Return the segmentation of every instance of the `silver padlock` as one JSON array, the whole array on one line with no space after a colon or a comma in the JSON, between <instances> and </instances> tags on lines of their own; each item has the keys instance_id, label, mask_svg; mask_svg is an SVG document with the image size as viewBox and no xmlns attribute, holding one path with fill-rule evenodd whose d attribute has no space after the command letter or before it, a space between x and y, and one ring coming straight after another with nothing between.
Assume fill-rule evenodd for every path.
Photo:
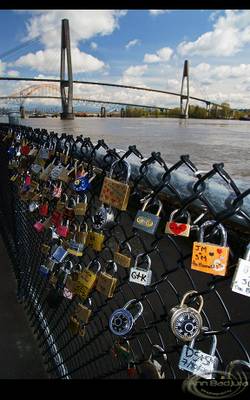
<instances>
[{"instance_id":1,"label":"silver padlock","mask_svg":"<svg viewBox=\"0 0 250 400\"><path fill-rule=\"evenodd\" d=\"M149 286L151 283L152 274L151 265L151 259L147 254L146 257L143 253L138 255L137 256L135 262L134 267L131 268L130 271L129 281L135 283L146 286ZM143 256L146 258L147 262L147 268L139 267L137 266L138 262L138 259Z\"/></svg>"},{"instance_id":2,"label":"silver padlock","mask_svg":"<svg viewBox=\"0 0 250 400\"><path fill-rule=\"evenodd\" d=\"M250 297L250 243L249 243L246 248L245 255L244 253L244 258L239 258L238 262L233 278L231 285L232 291L246 296Z\"/></svg>"},{"instance_id":3,"label":"silver padlock","mask_svg":"<svg viewBox=\"0 0 250 400\"><path fill-rule=\"evenodd\" d=\"M213 379L215 371L216 372L219 360L215 355L217 344L217 339L216 335L212 335L212 342L209 354L205 353L198 349L194 349L195 339L193 339L189 345L184 345L182 351L179 362L179 369L186 371L206 379Z\"/></svg>"},{"instance_id":4,"label":"silver padlock","mask_svg":"<svg viewBox=\"0 0 250 400\"><path fill-rule=\"evenodd\" d=\"M39 202L36 201L32 201L29 205L29 210L31 213L35 211L35 210L39 208Z\"/></svg>"},{"instance_id":5,"label":"silver padlock","mask_svg":"<svg viewBox=\"0 0 250 400\"><path fill-rule=\"evenodd\" d=\"M148 360L143 362L138 368L139 374L139 379L165 379L166 377L165 371L166 369L167 357L166 353L162 347L158 345L153 345L151 354ZM159 362L160 360L161 358L161 363Z\"/></svg>"},{"instance_id":6,"label":"silver padlock","mask_svg":"<svg viewBox=\"0 0 250 400\"><path fill-rule=\"evenodd\" d=\"M92 218L93 225L94 229L99 230L103 230L108 229L113 225L114 221L114 214L113 210L111 206L106 207L103 203Z\"/></svg>"},{"instance_id":7,"label":"silver padlock","mask_svg":"<svg viewBox=\"0 0 250 400\"><path fill-rule=\"evenodd\" d=\"M202 318L200 314L204 304L202 295L198 295L200 302L198 310L192 307L190 307L185 304L185 300L191 295L197 293L197 291L188 291L183 297L180 304L170 310L171 319L170 323L173 334L178 338L184 341L192 341L200 332L202 328L203 323Z\"/></svg>"},{"instance_id":8,"label":"silver padlock","mask_svg":"<svg viewBox=\"0 0 250 400\"><path fill-rule=\"evenodd\" d=\"M141 302L136 299L132 299L125 304L123 308L118 309L113 312L109 320L109 327L111 331L114 335L121 336L127 336L131 331L136 321L142 314L143 310L143 306ZM132 305L136 305L137 309L138 307L138 313L133 316L131 312L127 309Z\"/></svg>"}]
</instances>

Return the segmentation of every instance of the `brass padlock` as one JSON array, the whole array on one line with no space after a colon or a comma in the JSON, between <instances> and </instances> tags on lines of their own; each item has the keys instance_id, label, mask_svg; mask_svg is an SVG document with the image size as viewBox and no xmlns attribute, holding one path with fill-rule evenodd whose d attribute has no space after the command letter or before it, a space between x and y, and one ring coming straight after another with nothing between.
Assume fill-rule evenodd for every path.
<instances>
[{"instance_id":1,"label":"brass padlock","mask_svg":"<svg viewBox=\"0 0 250 400\"><path fill-rule=\"evenodd\" d=\"M100 273L97 282L96 286L96 290L104 295L109 298L113 297L114 293L115 290L117 285L118 279L109 274L105 271ZM112 260L108 260L106 263L107 265L112 264L113 268L113 270L116 274L117 270L117 266L116 263Z\"/></svg>"},{"instance_id":2,"label":"brass padlock","mask_svg":"<svg viewBox=\"0 0 250 400\"><path fill-rule=\"evenodd\" d=\"M91 315L92 311L89 307L86 306L81 304L82 303L78 303L74 314L77 319L82 323L87 324ZM89 297L88 300L89 306L93 305L92 304L92 301Z\"/></svg>"},{"instance_id":3,"label":"brass padlock","mask_svg":"<svg viewBox=\"0 0 250 400\"><path fill-rule=\"evenodd\" d=\"M125 254L120 253L125 250L124 249L126 246L130 255L131 255L131 247L129 243L127 242L126 241L123 247L116 246L118 247L114 253L114 261L119 265L125 268L130 268L131 266L131 257Z\"/></svg>"},{"instance_id":4,"label":"brass padlock","mask_svg":"<svg viewBox=\"0 0 250 400\"><path fill-rule=\"evenodd\" d=\"M83 224L78 224L77 230L75 236L76 242L80 243L84 245L86 245L86 241L88 236L88 226L86 222L81 223Z\"/></svg>"},{"instance_id":5,"label":"brass padlock","mask_svg":"<svg viewBox=\"0 0 250 400\"><path fill-rule=\"evenodd\" d=\"M191 217L189 212L188 211L184 211L187 216L187 222L185 223L178 222L174 220L174 217L179 210L177 209L178 210L174 210L170 215L169 221L166 223L165 232L165 233L170 234L177 236L183 236L188 237L190 233L191 223Z\"/></svg>"},{"instance_id":6,"label":"brass padlock","mask_svg":"<svg viewBox=\"0 0 250 400\"><path fill-rule=\"evenodd\" d=\"M131 167L129 163L125 160L116 160L111 166L110 172L108 177L105 177L99 198L101 202L123 211L127 209L130 193L130 188L128 184L131 172ZM127 174L126 178L125 183L120 182L112 178L114 170L118 163L122 163L120 162L124 163L127 169Z\"/></svg>"},{"instance_id":7,"label":"brass padlock","mask_svg":"<svg viewBox=\"0 0 250 400\"><path fill-rule=\"evenodd\" d=\"M87 203L87 197L86 193L83 193L83 199L79 197L81 196L79 195L77 195L76 202L76 204L74 208L74 213L77 219L77 217L80 217L85 216L88 204Z\"/></svg>"},{"instance_id":8,"label":"brass padlock","mask_svg":"<svg viewBox=\"0 0 250 400\"><path fill-rule=\"evenodd\" d=\"M68 197L66 193L63 193L60 200L57 201L56 207L55 209L60 212L63 212L65 208L65 205L68 200Z\"/></svg>"},{"instance_id":9,"label":"brass padlock","mask_svg":"<svg viewBox=\"0 0 250 400\"><path fill-rule=\"evenodd\" d=\"M101 265L99 261L97 260L92 260L88 265L79 275L78 279L76 282L75 288L75 292L82 300L86 300L88 298L89 294L94 287L95 287L98 275L101 269ZM95 265L99 266L98 267L96 272L94 272L89 268Z\"/></svg>"},{"instance_id":10,"label":"brass padlock","mask_svg":"<svg viewBox=\"0 0 250 400\"><path fill-rule=\"evenodd\" d=\"M103 244L105 237L102 233L93 231L89 231L87 237L86 241L86 245L94 250L99 252L102 251L102 250L104 246Z\"/></svg>"},{"instance_id":11,"label":"brass padlock","mask_svg":"<svg viewBox=\"0 0 250 400\"><path fill-rule=\"evenodd\" d=\"M62 181L67 184L70 182L71 178L71 174L74 172L75 168L74 166L73 168L71 164L68 164L67 166L63 168L59 176L58 177L59 180Z\"/></svg>"},{"instance_id":12,"label":"brass padlock","mask_svg":"<svg viewBox=\"0 0 250 400\"><path fill-rule=\"evenodd\" d=\"M85 335L86 331L85 327L81 325L80 321L76 318L73 316L71 316L70 319L69 325L68 327L72 334L74 335L78 335L83 337Z\"/></svg>"},{"instance_id":13,"label":"brass padlock","mask_svg":"<svg viewBox=\"0 0 250 400\"><path fill-rule=\"evenodd\" d=\"M200 226L199 235L199 242L193 242L193 248L191 264L191 269L215 275L224 276L226 275L229 255L229 247L227 247L227 232L222 224L218 224L218 227L221 233L221 244L219 245L208 242L204 243L204 232L206 227L214 225L217 222L213 220L211 221L207 221Z\"/></svg>"}]
</instances>

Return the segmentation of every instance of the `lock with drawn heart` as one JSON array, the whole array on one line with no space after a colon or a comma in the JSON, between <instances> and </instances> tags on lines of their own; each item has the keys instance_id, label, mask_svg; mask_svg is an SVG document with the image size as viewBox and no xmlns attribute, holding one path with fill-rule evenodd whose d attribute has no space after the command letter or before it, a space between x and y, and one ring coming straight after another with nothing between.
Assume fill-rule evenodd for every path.
<instances>
[{"instance_id":1,"label":"lock with drawn heart","mask_svg":"<svg viewBox=\"0 0 250 400\"><path fill-rule=\"evenodd\" d=\"M200 227L199 232L199 241L193 243L193 247L191 265L191 269L214 275L225 276L227 272L227 268L229 256L229 247L227 247L227 232L222 224L218 224L218 228L221 234L221 241L220 245L215 244L207 242L204 243L204 233L206 228L215 224L216 224L216 221L213 220L204 222Z\"/></svg>"},{"instance_id":2,"label":"lock with drawn heart","mask_svg":"<svg viewBox=\"0 0 250 400\"><path fill-rule=\"evenodd\" d=\"M174 210L170 215L169 221L166 223L165 232L165 233L177 236L183 236L188 237L190 233L190 232L191 225L190 227L191 220L190 212L186 211L187 218L187 222L186 223L178 222L175 219L174 221L174 216L176 215L179 210L177 209L178 210Z\"/></svg>"}]
</instances>

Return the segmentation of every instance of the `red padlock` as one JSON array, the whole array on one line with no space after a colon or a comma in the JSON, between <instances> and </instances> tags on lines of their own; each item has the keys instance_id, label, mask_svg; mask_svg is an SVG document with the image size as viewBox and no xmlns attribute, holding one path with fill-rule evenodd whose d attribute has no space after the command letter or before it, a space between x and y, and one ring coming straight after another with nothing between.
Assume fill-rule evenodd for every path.
<instances>
[{"instance_id":1,"label":"red padlock","mask_svg":"<svg viewBox=\"0 0 250 400\"><path fill-rule=\"evenodd\" d=\"M31 149L29 145L25 145L21 146L21 147L20 151L22 155L27 156L29 153Z\"/></svg>"},{"instance_id":2,"label":"red padlock","mask_svg":"<svg viewBox=\"0 0 250 400\"><path fill-rule=\"evenodd\" d=\"M43 232L45 228L44 224L40 221L37 221L33 226L36 230L38 233Z\"/></svg>"},{"instance_id":3,"label":"red padlock","mask_svg":"<svg viewBox=\"0 0 250 400\"><path fill-rule=\"evenodd\" d=\"M56 210L54 210L51 216L51 220L52 224L54 224L56 227L61 224L62 219L63 217L62 213Z\"/></svg>"},{"instance_id":4,"label":"red padlock","mask_svg":"<svg viewBox=\"0 0 250 400\"><path fill-rule=\"evenodd\" d=\"M59 236L66 238L68 236L69 232L69 220L67 220L65 225L63 222L62 225L58 225L56 228L56 231Z\"/></svg>"},{"instance_id":5,"label":"red padlock","mask_svg":"<svg viewBox=\"0 0 250 400\"><path fill-rule=\"evenodd\" d=\"M42 216L48 216L49 210L49 205L47 200L46 202L40 205L39 208L39 214Z\"/></svg>"}]
</instances>

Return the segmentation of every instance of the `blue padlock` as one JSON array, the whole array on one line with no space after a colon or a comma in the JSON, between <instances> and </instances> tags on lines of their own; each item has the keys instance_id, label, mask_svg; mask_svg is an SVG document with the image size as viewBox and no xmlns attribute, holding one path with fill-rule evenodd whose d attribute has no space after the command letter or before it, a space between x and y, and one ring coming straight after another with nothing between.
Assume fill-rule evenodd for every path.
<instances>
[{"instance_id":1,"label":"blue padlock","mask_svg":"<svg viewBox=\"0 0 250 400\"><path fill-rule=\"evenodd\" d=\"M11 146L11 148L10 146L7 152L9 156L9 159L11 159L16 156L16 150L15 146Z\"/></svg>"},{"instance_id":2,"label":"blue padlock","mask_svg":"<svg viewBox=\"0 0 250 400\"><path fill-rule=\"evenodd\" d=\"M90 182L88 177L86 176L82 176L80 177L74 181L73 185L73 189L77 192L85 191L90 188Z\"/></svg>"}]
</instances>

